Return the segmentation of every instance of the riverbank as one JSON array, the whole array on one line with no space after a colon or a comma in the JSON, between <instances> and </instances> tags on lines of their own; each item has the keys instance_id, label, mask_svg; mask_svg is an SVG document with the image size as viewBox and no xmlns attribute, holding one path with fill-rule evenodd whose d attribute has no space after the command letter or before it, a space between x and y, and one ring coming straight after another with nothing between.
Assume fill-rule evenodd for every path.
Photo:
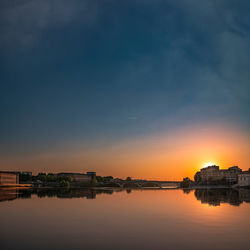
<instances>
[{"instance_id":1,"label":"riverbank","mask_svg":"<svg viewBox=\"0 0 250 250\"><path fill-rule=\"evenodd\" d=\"M32 184L3 184L5 185L0 185L0 188L32 188Z\"/></svg>"}]
</instances>

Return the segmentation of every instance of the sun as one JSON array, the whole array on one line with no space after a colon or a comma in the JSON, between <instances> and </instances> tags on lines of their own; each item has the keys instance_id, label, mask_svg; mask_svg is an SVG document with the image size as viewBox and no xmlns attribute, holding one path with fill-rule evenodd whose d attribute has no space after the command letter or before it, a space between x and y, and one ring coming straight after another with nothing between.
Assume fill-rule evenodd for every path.
<instances>
[{"instance_id":1,"label":"sun","mask_svg":"<svg viewBox=\"0 0 250 250\"><path fill-rule=\"evenodd\" d=\"M204 168L210 166L217 165L213 162L206 162L203 166Z\"/></svg>"}]
</instances>

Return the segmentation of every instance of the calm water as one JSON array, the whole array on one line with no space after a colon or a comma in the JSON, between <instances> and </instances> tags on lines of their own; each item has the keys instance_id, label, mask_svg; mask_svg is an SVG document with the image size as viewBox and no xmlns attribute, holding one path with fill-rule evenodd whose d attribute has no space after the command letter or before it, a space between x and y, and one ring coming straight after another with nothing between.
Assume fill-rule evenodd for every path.
<instances>
[{"instance_id":1,"label":"calm water","mask_svg":"<svg viewBox=\"0 0 250 250\"><path fill-rule=\"evenodd\" d=\"M6 191L0 190L0 246L1 250L10 249L172 249L235 249L239 250L250 249L250 190L232 190L228 189L212 190L193 190L189 192L181 190L118 190L94 191L81 189L83 190L21 191L12 190Z\"/></svg>"}]
</instances>

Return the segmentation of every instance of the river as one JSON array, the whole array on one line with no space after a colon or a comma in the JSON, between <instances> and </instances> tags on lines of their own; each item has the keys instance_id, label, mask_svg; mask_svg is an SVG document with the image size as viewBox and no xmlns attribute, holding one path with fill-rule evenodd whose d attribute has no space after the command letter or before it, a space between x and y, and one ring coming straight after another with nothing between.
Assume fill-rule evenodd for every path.
<instances>
[{"instance_id":1,"label":"river","mask_svg":"<svg viewBox=\"0 0 250 250\"><path fill-rule=\"evenodd\" d=\"M163 189L133 190L116 189L98 190L79 189L73 190L0 190L0 250L15 249L152 249L190 249L194 250L199 249L235 249L240 250L249 249L250 245L250 190L219 189L187 190L178 189L168 190Z\"/></svg>"}]
</instances>

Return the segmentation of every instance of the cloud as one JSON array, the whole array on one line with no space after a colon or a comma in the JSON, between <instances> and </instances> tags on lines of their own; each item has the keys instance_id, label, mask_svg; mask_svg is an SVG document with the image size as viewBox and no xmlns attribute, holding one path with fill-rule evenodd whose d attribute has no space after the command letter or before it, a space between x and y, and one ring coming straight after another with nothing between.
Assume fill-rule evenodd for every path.
<instances>
[{"instance_id":1,"label":"cloud","mask_svg":"<svg viewBox=\"0 0 250 250\"><path fill-rule=\"evenodd\" d=\"M1 37L0 43L2 47L10 44L25 45L29 45L36 41L41 36L42 32L49 28L63 27L72 22L80 18L85 23L91 23L95 19L96 13L96 9L90 1L86 0L23 0L19 1L3 1L0 5L1 9L0 16L0 29Z\"/></svg>"},{"instance_id":2,"label":"cloud","mask_svg":"<svg viewBox=\"0 0 250 250\"><path fill-rule=\"evenodd\" d=\"M40 65L47 78L41 82L41 93L46 92L46 86L56 86L48 73L58 71L62 79L67 74L65 91L62 87L55 95L59 108L55 108L54 99L43 105L43 129L38 126L37 131L47 134L53 121L59 120L55 130L65 139L69 121L86 127L77 133L88 134L98 137L109 134L119 136L133 136L133 133L150 133L154 130L170 129L178 124L193 123L202 120L215 120L223 119L229 123L249 123L250 51L250 19L248 14L250 2L230 0L212 1L188 0L183 1L159 0L98 1L76 0L21 0L11 4L7 1L1 1L0 30L1 34L0 45L30 45L39 40L40 44L36 48L37 55L30 61L30 54L23 55L29 59L22 64L16 60L9 60L15 74L23 64L25 78L13 77L14 81L25 86L26 79L33 61L40 61L46 56L45 63L37 65L32 72L40 72ZM52 44L50 51L43 50L43 43L54 37L44 35L48 30L55 31L69 27L74 35L72 44L66 43L62 40L60 53L53 53L57 48ZM34 118L39 120L35 98L28 102L21 98L23 103L14 102L14 108L6 116L16 109L18 114L22 104L29 111L31 106ZM81 26L90 24L98 19L95 27L88 36L78 36L82 31ZM8 137L23 133L18 127L18 116L13 115L15 123L11 132L5 133ZM62 96L70 96L66 89L67 85L75 98L68 98L66 113L61 114L66 102ZM93 114L86 123L78 114L83 116ZM88 86L79 91L85 82L89 82ZM64 32L58 32L55 36L63 37ZM138 115L136 122L127 121ZM62 61L67 62L67 68L60 65ZM22 114L19 123L25 124ZM33 94L25 94L27 100ZM90 45L83 48L84 41ZM47 61L53 61L54 64L47 65ZM17 89L17 96L23 94ZM92 105L87 105L85 98ZM67 55L78 55L71 58ZM39 73L35 78L40 79ZM61 54L67 52L66 57ZM76 80L82 84L76 84ZM103 115L99 115L100 109Z\"/></svg>"}]
</instances>

